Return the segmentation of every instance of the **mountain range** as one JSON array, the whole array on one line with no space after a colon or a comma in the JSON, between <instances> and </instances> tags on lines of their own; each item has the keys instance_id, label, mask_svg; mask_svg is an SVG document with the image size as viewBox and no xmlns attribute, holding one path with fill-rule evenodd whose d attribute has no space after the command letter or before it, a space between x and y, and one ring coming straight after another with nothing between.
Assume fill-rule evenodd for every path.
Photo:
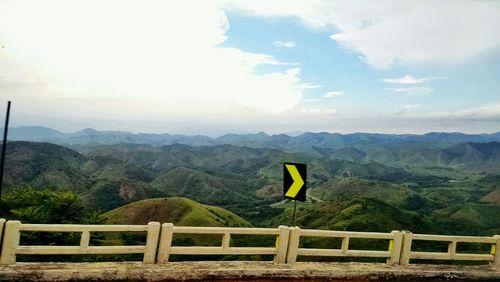
<instances>
[{"instance_id":1,"label":"mountain range","mask_svg":"<svg viewBox=\"0 0 500 282\"><path fill-rule=\"evenodd\" d=\"M5 166L5 192L24 187L77 192L89 209L106 212L125 206L148 210L162 201L140 202L149 198L185 197L205 205L218 206L236 214L254 226L275 226L279 224L289 224L293 205L282 199L282 186L283 162L300 162L308 165L308 201L298 206L297 222L304 227L343 230L384 231L407 229L416 232L466 234L495 234L500 232L500 226L497 219L500 212L500 145L497 134L470 135L458 133L432 133L424 135L405 135L308 133L298 136L256 134L250 135L228 135L217 138L202 136L177 136L176 142L166 145L146 141L174 135L153 135L140 141L137 134L85 130L79 133L69 134L38 127L33 130L25 127L11 130L10 140L25 138L29 141L9 141ZM37 138L46 138L52 142L32 141ZM180 217L188 215L175 210ZM81 140L73 143L67 140Z\"/></svg>"},{"instance_id":2,"label":"mountain range","mask_svg":"<svg viewBox=\"0 0 500 282\"><path fill-rule=\"evenodd\" d=\"M290 136L285 134L269 135L262 132L254 134L227 134L216 138L200 135L181 135L140 133L136 134L124 131L99 131L89 128L71 133L66 133L50 128L39 126L22 126L9 129L9 140L18 141L28 141L49 142L59 144L118 144L122 143L133 144L147 144L156 146L179 144L194 146L207 146L227 144L257 148L273 148L288 151L305 151L315 148L324 148L364 147L376 144L381 145L387 145L397 143L416 143L434 147L441 147L459 143L472 142L480 143L496 141L500 143L500 132L488 134L474 134L433 132L422 135L410 134L394 134L360 133L345 134L321 132L317 133L307 132L297 136Z\"/></svg>"}]
</instances>

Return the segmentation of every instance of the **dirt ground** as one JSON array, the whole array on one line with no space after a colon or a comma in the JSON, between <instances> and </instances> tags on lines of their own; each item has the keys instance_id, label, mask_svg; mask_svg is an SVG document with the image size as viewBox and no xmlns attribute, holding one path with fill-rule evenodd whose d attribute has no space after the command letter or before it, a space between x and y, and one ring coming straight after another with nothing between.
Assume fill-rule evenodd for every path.
<instances>
[{"instance_id":1,"label":"dirt ground","mask_svg":"<svg viewBox=\"0 0 500 282\"><path fill-rule=\"evenodd\" d=\"M14 265L0 267L0 281L175 281L179 280L188 281L219 281L223 280L242 281L372 281L440 281L444 280L463 281L500 281L500 273L486 266L455 266L431 265L389 266L385 264L363 263L309 263L303 262L292 265L277 265L270 262L175 262L162 265L147 265L140 263L18 263Z\"/></svg>"}]
</instances>

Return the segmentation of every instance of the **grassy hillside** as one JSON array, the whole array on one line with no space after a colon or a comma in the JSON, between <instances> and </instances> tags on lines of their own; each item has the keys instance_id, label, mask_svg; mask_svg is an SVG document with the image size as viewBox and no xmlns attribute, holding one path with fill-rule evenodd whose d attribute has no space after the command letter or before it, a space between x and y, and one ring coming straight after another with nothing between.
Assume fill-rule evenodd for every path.
<instances>
[{"instance_id":1,"label":"grassy hillside","mask_svg":"<svg viewBox=\"0 0 500 282\"><path fill-rule=\"evenodd\" d=\"M180 196L185 196L200 201L204 201L208 203L215 203L219 205L240 204L255 200L251 197L252 191L247 182L213 176L207 173L187 168L177 167L160 176L150 183L150 186L165 195Z\"/></svg>"},{"instance_id":2,"label":"grassy hillside","mask_svg":"<svg viewBox=\"0 0 500 282\"><path fill-rule=\"evenodd\" d=\"M179 226L201 226L224 227L250 227L251 224L237 215L222 208L201 204L187 198L177 197L165 198L148 199L134 202L108 212L104 216L108 224L146 224L152 221L163 223L172 223ZM180 234L174 236L174 245L199 245L214 246L221 244L221 235L184 235ZM144 242L145 236L132 235L118 236L114 235L106 237L108 241L125 241L128 243L133 243Z\"/></svg>"},{"instance_id":3,"label":"grassy hillside","mask_svg":"<svg viewBox=\"0 0 500 282\"><path fill-rule=\"evenodd\" d=\"M385 182L373 180L367 180L356 178L352 178L335 178L319 186L312 191L312 195L324 200L346 200L360 196L386 202L387 203L393 205L399 205L405 202L409 197L413 196L415 192L406 186Z\"/></svg>"},{"instance_id":4,"label":"grassy hillside","mask_svg":"<svg viewBox=\"0 0 500 282\"><path fill-rule=\"evenodd\" d=\"M146 224L152 221L163 223L171 222L176 225L187 226L213 226L218 227L222 226L229 227L249 227L250 223L233 213L219 207L204 205L187 198L179 197L173 197L169 198L159 198L143 200L128 204L103 214L109 224Z\"/></svg>"},{"instance_id":5,"label":"grassy hillside","mask_svg":"<svg viewBox=\"0 0 500 282\"><path fill-rule=\"evenodd\" d=\"M332 200L320 202L298 203L297 214L297 225L303 228L326 229L331 230L368 231L389 232L392 230L410 230L414 232L421 232L432 229L430 218L424 215L398 208L379 200L361 197L355 197L355 198L343 200ZM293 210L292 203L288 203L283 213L267 222L270 226L281 224L291 225Z\"/></svg>"}]
</instances>

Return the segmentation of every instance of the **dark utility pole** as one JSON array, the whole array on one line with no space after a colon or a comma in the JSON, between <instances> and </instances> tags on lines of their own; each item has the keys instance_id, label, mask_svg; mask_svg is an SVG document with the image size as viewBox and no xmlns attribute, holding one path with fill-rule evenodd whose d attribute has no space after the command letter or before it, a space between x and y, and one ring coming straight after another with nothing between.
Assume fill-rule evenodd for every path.
<instances>
[{"instance_id":1,"label":"dark utility pole","mask_svg":"<svg viewBox=\"0 0 500 282\"><path fill-rule=\"evenodd\" d=\"M11 101L8 101L7 108L5 124L4 131L3 139L2 148L0 159L1 159L0 164L0 198L3 186L3 177L4 173L5 159L7 142L7 138L9 122L10 111Z\"/></svg>"}]
</instances>

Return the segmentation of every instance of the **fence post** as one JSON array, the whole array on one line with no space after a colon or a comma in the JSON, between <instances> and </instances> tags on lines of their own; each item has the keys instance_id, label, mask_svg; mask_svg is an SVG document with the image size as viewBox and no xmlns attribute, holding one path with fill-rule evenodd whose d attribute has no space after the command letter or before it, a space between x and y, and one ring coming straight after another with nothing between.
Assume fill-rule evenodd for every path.
<instances>
[{"instance_id":1,"label":"fence post","mask_svg":"<svg viewBox=\"0 0 500 282\"><path fill-rule=\"evenodd\" d=\"M2 237L4 233L4 228L6 220L2 218L0 220L0 249L1 251L1 246L2 242L1 242L3 237Z\"/></svg>"},{"instance_id":2,"label":"fence post","mask_svg":"<svg viewBox=\"0 0 500 282\"><path fill-rule=\"evenodd\" d=\"M500 272L500 235L496 235L492 237L497 240L496 241L492 248L494 251L494 259L491 263L490 266L494 268L496 271Z\"/></svg>"},{"instance_id":3,"label":"fence post","mask_svg":"<svg viewBox=\"0 0 500 282\"><path fill-rule=\"evenodd\" d=\"M174 225L171 223L164 223L161 227L161 232L158 249L157 263L162 264L168 262L172 240L173 235L173 231Z\"/></svg>"},{"instance_id":4,"label":"fence post","mask_svg":"<svg viewBox=\"0 0 500 282\"><path fill-rule=\"evenodd\" d=\"M300 239L300 227L291 227L290 230L289 241L286 262L290 264L291 263L295 263L297 258Z\"/></svg>"},{"instance_id":5,"label":"fence post","mask_svg":"<svg viewBox=\"0 0 500 282\"><path fill-rule=\"evenodd\" d=\"M153 264L155 263L158 246L158 242L160 233L160 223L156 222L149 222L147 226L147 236L143 261L143 263L148 264Z\"/></svg>"},{"instance_id":6,"label":"fence post","mask_svg":"<svg viewBox=\"0 0 500 282\"><path fill-rule=\"evenodd\" d=\"M224 233L222 238L221 247L222 249L226 250L230 248L231 236L232 235L228 232Z\"/></svg>"},{"instance_id":7,"label":"fence post","mask_svg":"<svg viewBox=\"0 0 500 282\"><path fill-rule=\"evenodd\" d=\"M400 259L400 265L408 265L410 261L411 256L411 252L412 240L413 235L411 232L407 231L403 231L402 233L403 237L402 244Z\"/></svg>"},{"instance_id":8,"label":"fence post","mask_svg":"<svg viewBox=\"0 0 500 282\"><path fill-rule=\"evenodd\" d=\"M400 263L400 258L401 254L403 237L403 233L402 232L393 230L391 233L393 237L390 242L389 247L390 256L387 260L387 264L390 265L396 265Z\"/></svg>"},{"instance_id":9,"label":"fence post","mask_svg":"<svg viewBox=\"0 0 500 282\"><path fill-rule=\"evenodd\" d=\"M16 252L15 254L16 249L19 245L20 239L20 231L21 221L7 221L5 224L4 238L3 241L1 254L0 259L0 264L5 265L10 264L14 264L16 261Z\"/></svg>"},{"instance_id":10,"label":"fence post","mask_svg":"<svg viewBox=\"0 0 500 282\"><path fill-rule=\"evenodd\" d=\"M279 233L277 239L277 244L276 246L277 250L274 262L278 264L282 264L286 263L286 258L288 246L290 229L288 226L280 225L278 228Z\"/></svg>"}]
</instances>

